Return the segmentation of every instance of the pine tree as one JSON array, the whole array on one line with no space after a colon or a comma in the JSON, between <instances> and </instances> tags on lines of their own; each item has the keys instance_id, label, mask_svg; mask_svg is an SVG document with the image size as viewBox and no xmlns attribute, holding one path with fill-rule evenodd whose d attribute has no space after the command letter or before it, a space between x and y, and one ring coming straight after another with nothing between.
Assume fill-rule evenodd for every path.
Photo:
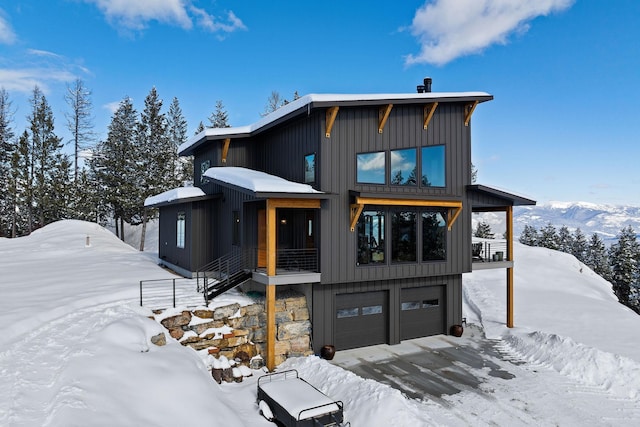
<instances>
[{"instance_id":1,"label":"pine tree","mask_svg":"<svg viewBox=\"0 0 640 427\"><path fill-rule=\"evenodd\" d=\"M140 165L139 152L136 148L137 138L137 113L130 98L126 97L121 101L110 122L106 140L100 143L90 163L91 174L96 177L97 182L104 194L104 199L110 210L110 215L114 218L116 227L116 235L124 240L124 219L128 217L134 208L139 209L140 199L136 194Z\"/></svg>"},{"instance_id":2,"label":"pine tree","mask_svg":"<svg viewBox=\"0 0 640 427\"><path fill-rule=\"evenodd\" d=\"M11 237L16 237L31 233L31 228L30 224L32 200L33 201L31 179L31 147L28 133L26 130L19 136L16 148L12 153L11 164L10 184L7 190L11 200Z\"/></svg>"},{"instance_id":3,"label":"pine tree","mask_svg":"<svg viewBox=\"0 0 640 427\"><path fill-rule=\"evenodd\" d=\"M11 183L12 156L16 148L14 139L15 137L12 127L13 119L13 113L11 110L11 103L8 92L4 88L0 88L0 188L6 189L0 193L0 237L6 236L11 234L11 220L13 207L11 191L9 191Z\"/></svg>"},{"instance_id":4,"label":"pine tree","mask_svg":"<svg viewBox=\"0 0 640 427\"><path fill-rule=\"evenodd\" d=\"M495 236L491 229L490 225L483 220L477 223L476 229L474 233L474 237L481 238L486 238L491 239Z\"/></svg>"},{"instance_id":5,"label":"pine tree","mask_svg":"<svg viewBox=\"0 0 640 427\"><path fill-rule=\"evenodd\" d=\"M612 282L614 292L622 304L629 306L633 306L633 301L631 300L632 288L636 288L639 272L639 267L638 262L640 258L640 246L637 241L636 235L631 226L622 229L618 236L618 241L609 248L609 255L612 271Z\"/></svg>"},{"instance_id":6,"label":"pine tree","mask_svg":"<svg viewBox=\"0 0 640 427\"><path fill-rule=\"evenodd\" d=\"M594 272L602 277L606 280L611 281L612 279L611 269L607 252L604 243L597 233L592 234L587 246L585 254L585 264L591 268Z\"/></svg>"},{"instance_id":7,"label":"pine tree","mask_svg":"<svg viewBox=\"0 0 640 427\"><path fill-rule=\"evenodd\" d=\"M200 121L196 129L195 134L196 135L202 132L206 129L202 121Z\"/></svg>"},{"instance_id":8,"label":"pine tree","mask_svg":"<svg viewBox=\"0 0 640 427\"><path fill-rule=\"evenodd\" d=\"M578 228L574 231L573 238L573 242L570 254L571 252L578 260L584 263L586 259L587 245L586 237L582 232L580 228Z\"/></svg>"},{"instance_id":9,"label":"pine tree","mask_svg":"<svg viewBox=\"0 0 640 427\"><path fill-rule=\"evenodd\" d=\"M60 218L51 210L55 189L52 188L52 175L59 166L58 156L62 148L61 138L57 137L54 132L54 120L52 110L40 89L36 85L30 100L32 107L32 114L28 117L30 130L32 153L32 168L33 200L36 211L31 219L37 221L37 226L41 227Z\"/></svg>"},{"instance_id":10,"label":"pine tree","mask_svg":"<svg viewBox=\"0 0 640 427\"><path fill-rule=\"evenodd\" d=\"M74 180L78 179L79 167L79 154L81 150L88 148L92 145L96 137L93 124L91 93L85 86L81 79L76 79L71 86L67 85L67 90L65 94L65 100L72 111L64 115L67 117L67 127L72 134L74 150Z\"/></svg>"},{"instance_id":11,"label":"pine tree","mask_svg":"<svg viewBox=\"0 0 640 427\"><path fill-rule=\"evenodd\" d=\"M177 182L193 182L193 156L183 157L178 157L178 149L187 139L187 122L183 115L178 99L174 97L168 111L167 118L168 137L172 145L175 147L177 160L176 171L176 178Z\"/></svg>"},{"instance_id":12,"label":"pine tree","mask_svg":"<svg viewBox=\"0 0 640 427\"><path fill-rule=\"evenodd\" d=\"M228 114L224 107L224 106L221 100L216 101L215 111L210 115L209 120L212 128L226 128L230 127L228 120Z\"/></svg>"},{"instance_id":13,"label":"pine tree","mask_svg":"<svg viewBox=\"0 0 640 427\"><path fill-rule=\"evenodd\" d=\"M538 245L545 248L557 250L559 247L559 240L557 232L554 226L550 223L549 223L540 230L539 241Z\"/></svg>"},{"instance_id":14,"label":"pine tree","mask_svg":"<svg viewBox=\"0 0 640 427\"><path fill-rule=\"evenodd\" d=\"M522 233L519 238L519 242L526 245L531 246L539 246L539 237L537 229L534 227L529 225L525 225Z\"/></svg>"},{"instance_id":15,"label":"pine tree","mask_svg":"<svg viewBox=\"0 0 640 427\"><path fill-rule=\"evenodd\" d=\"M564 225L559 228L558 234L558 250L567 253L572 253L573 245L574 244L573 237L567 226Z\"/></svg>"}]
</instances>

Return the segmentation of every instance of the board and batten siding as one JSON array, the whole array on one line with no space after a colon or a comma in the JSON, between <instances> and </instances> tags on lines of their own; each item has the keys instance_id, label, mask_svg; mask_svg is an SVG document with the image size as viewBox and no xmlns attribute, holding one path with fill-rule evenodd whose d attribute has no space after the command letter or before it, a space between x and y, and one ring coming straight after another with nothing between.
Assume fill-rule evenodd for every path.
<instances>
[{"instance_id":1,"label":"board and batten siding","mask_svg":"<svg viewBox=\"0 0 640 427\"><path fill-rule=\"evenodd\" d=\"M427 130L423 129L423 106L398 106L393 108L382 134L378 133L378 107L340 107L330 138L322 138L320 145L320 189L340 196L323 202L329 207L322 210L320 228L322 246L321 269L323 283L355 282L459 274L470 271L471 265L470 243L471 223L471 206L467 204L465 187L470 183L471 176L470 127L464 126L464 104L442 103L438 108ZM463 201L463 210L447 237L447 260L443 262L422 262L359 267L356 261L356 232L350 232L350 190L373 194L380 197L400 195L408 197L426 197L435 199ZM446 144L446 188L357 184L356 179L356 154L361 153L418 147ZM321 130L325 129L323 117ZM385 227L390 231L389 221ZM387 156L387 170L390 161Z\"/></svg>"}]
</instances>

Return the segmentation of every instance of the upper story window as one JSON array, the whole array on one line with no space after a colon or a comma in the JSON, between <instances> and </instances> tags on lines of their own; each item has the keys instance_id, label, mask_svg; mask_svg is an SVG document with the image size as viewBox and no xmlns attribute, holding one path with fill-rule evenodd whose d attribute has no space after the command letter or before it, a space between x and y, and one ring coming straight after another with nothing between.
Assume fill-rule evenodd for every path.
<instances>
[{"instance_id":1,"label":"upper story window","mask_svg":"<svg viewBox=\"0 0 640 427\"><path fill-rule=\"evenodd\" d=\"M357 154L357 183L378 184L386 184L386 156L384 151L378 152Z\"/></svg>"},{"instance_id":2,"label":"upper story window","mask_svg":"<svg viewBox=\"0 0 640 427\"><path fill-rule=\"evenodd\" d=\"M414 186L418 185L417 174L416 153L417 149L403 149L399 150L391 150L391 184L396 185L401 185Z\"/></svg>"},{"instance_id":3,"label":"upper story window","mask_svg":"<svg viewBox=\"0 0 640 427\"><path fill-rule=\"evenodd\" d=\"M434 145L436 146L422 147L421 152L422 160L421 164L422 174L422 186L441 187L446 187L445 170L445 145Z\"/></svg>"}]
</instances>

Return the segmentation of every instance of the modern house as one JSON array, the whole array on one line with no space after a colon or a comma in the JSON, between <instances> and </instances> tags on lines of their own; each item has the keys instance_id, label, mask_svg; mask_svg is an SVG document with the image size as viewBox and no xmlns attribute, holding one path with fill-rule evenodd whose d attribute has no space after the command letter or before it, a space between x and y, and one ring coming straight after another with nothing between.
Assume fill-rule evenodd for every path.
<instances>
[{"instance_id":1,"label":"modern house","mask_svg":"<svg viewBox=\"0 0 640 427\"><path fill-rule=\"evenodd\" d=\"M180 155L194 157L194 187L178 189L150 198L145 204L160 208L159 256L163 264L189 278L212 267L220 259L244 272L245 285L262 288L266 293L268 334L275 334L273 306L277 287L293 287L306 295L311 309L312 339L315 352L326 343L342 349L385 343L396 344L403 340L448 332L451 326L462 322L462 275L477 267L506 269L507 325L513 325L512 206L535 204L535 201L489 187L472 184L471 147L471 120L475 107L494 98L485 92L431 93L429 80L417 93L400 94L308 95L291 102L251 126L207 129L179 147ZM502 248L472 243L472 212L505 211L508 237Z\"/></svg>"}]
</instances>

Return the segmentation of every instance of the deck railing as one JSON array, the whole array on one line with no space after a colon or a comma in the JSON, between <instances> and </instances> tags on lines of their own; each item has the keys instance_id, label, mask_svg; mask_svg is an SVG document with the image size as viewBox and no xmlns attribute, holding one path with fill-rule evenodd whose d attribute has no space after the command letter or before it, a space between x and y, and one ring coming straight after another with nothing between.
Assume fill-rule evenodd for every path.
<instances>
[{"instance_id":1,"label":"deck railing","mask_svg":"<svg viewBox=\"0 0 640 427\"><path fill-rule=\"evenodd\" d=\"M480 241L472 241L472 262L492 262L509 261L511 257L507 250L507 244L506 240L496 240L484 239Z\"/></svg>"}]
</instances>

